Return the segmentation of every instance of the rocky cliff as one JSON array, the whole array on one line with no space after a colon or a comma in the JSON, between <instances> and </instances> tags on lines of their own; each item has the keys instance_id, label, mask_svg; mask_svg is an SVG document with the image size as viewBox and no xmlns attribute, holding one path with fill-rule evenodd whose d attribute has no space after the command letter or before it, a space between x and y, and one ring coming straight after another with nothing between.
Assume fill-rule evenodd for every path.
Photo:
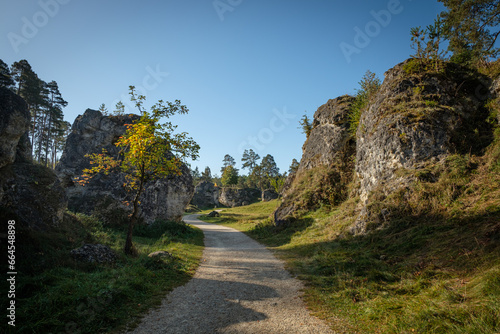
<instances>
[{"instance_id":1,"label":"rocky cliff","mask_svg":"<svg viewBox=\"0 0 500 334\"><path fill-rule=\"evenodd\" d=\"M411 188L420 170L431 164L439 164L452 153L471 154L481 152L492 140L492 127L486 120L488 113L484 106L486 101L494 95L489 92L491 80L476 72L451 63L441 63L439 70L423 67L419 60L410 59L385 72L385 80L376 95L362 114L355 138L348 134L349 108L354 98L344 96L330 101L315 112L313 128L303 147L303 154L297 174L287 182L283 203L275 212L275 224L286 223L302 208L310 210L321 204L334 205L351 197L358 200L357 219L350 231L355 234L366 232L367 224L378 219L380 212L370 212L369 208L374 192L380 198L402 189L411 193ZM500 84L496 81L496 92L500 91Z\"/></svg>"},{"instance_id":2,"label":"rocky cliff","mask_svg":"<svg viewBox=\"0 0 500 334\"><path fill-rule=\"evenodd\" d=\"M339 189L341 174L349 178L352 172L346 171L352 163L351 158L354 153L354 143L349 132L349 109L354 100L351 96L345 95L329 101L318 108L314 115L313 127L307 139L302 148L303 154L296 174L290 175L286 181L283 193L283 202L273 215L277 225L285 223L297 213L297 211L311 209L317 206L322 202L332 200L336 202L345 196L346 189Z\"/></svg>"},{"instance_id":3,"label":"rocky cliff","mask_svg":"<svg viewBox=\"0 0 500 334\"><path fill-rule=\"evenodd\" d=\"M103 116L99 111L87 109L84 114L77 117L73 125L62 156L56 170L66 189L68 196L70 210L90 214L96 214L109 223L118 223L125 220L131 210L125 203L131 200L131 195L125 191L122 186L125 180L123 174L98 175L91 179L87 185L82 186L74 182L75 178L81 175L83 170L90 166L89 159L85 157L86 154L99 153L105 148L111 156L118 156L118 149L114 144L120 136L125 133L125 124L130 124L139 118L135 115L111 116ZM151 222L156 219L173 220L181 219L185 208L192 198L194 189L188 166L182 165L182 174L150 182L146 186L140 201L141 217L147 222Z\"/></svg>"},{"instance_id":4,"label":"rocky cliff","mask_svg":"<svg viewBox=\"0 0 500 334\"><path fill-rule=\"evenodd\" d=\"M27 105L22 98L5 88L0 87L0 216L4 222L11 220L16 220L16 228L27 228L37 230L44 230L57 226L61 221L67 206L67 199L64 191L55 173L50 169L43 166L33 164L31 158L31 147L28 135L28 131L30 124L30 117Z\"/></svg>"}]
</instances>

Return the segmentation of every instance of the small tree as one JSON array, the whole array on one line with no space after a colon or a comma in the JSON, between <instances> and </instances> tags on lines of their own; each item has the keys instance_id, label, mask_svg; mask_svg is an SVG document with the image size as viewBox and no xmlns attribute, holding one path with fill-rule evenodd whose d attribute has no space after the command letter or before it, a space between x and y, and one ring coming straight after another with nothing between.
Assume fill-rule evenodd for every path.
<instances>
[{"instance_id":1,"label":"small tree","mask_svg":"<svg viewBox=\"0 0 500 334\"><path fill-rule=\"evenodd\" d=\"M234 166L228 165L223 171L222 177L221 178L221 182L223 186L227 186L234 185L238 184L238 170L233 167Z\"/></svg>"},{"instance_id":2,"label":"small tree","mask_svg":"<svg viewBox=\"0 0 500 334\"><path fill-rule=\"evenodd\" d=\"M242 166L243 170L244 168L248 168L249 170L249 175L251 174L253 170L257 165L260 158L260 156L251 149L249 150L245 150L242 157L241 161L243 162Z\"/></svg>"},{"instance_id":3,"label":"small tree","mask_svg":"<svg viewBox=\"0 0 500 334\"><path fill-rule=\"evenodd\" d=\"M295 174L297 172L300 165L298 161L294 158L292 161L291 166L290 164L288 174Z\"/></svg>"},{"instance_id":4,"label":"small tree","mask_svg":"<svg viewBox=\"0 0 500 334\"><path fill-rule=\"evenodd\" d=\"M223 173L225 169L229 166L230 166L234 167L236 164L235 159L231 156L228 154L227 153L224 157L223 161L223 165L221 169L221 173Z\"/></svg>"},{"instance_id":5,"label":"small tree","mask_svg":"<svg viewBox=\"0 0 500 334\"><path fill-rule=\"evenodd\" d=\"M107 174L118 168L125 174L126 180L124 186L133 193L132 207L127 236L124 249L125 253L130 255L135 253L132 241L133 228L138 218L139 200L148 181L166 177L173 174L180 175L182 162L187 156L193 159L198 159L199 146L185 133L174 134L176 126L169 122L160 123L163 117L167 118L176 114L186 114L189 110L177 100L173 102L165 102L161 100L151 108L150 112L143 109L144 96L135 94L134 87L130 85L130 92L131 100L136 103L141 115L140 119L132 124L128 124L126 133L116 142L116 146L121 148L120 156L116 158L109 156L105 150L100 154L92 154L88 156L93 167L83 171L83 182L99 173Z\"/></svg>"},{"instance_id":6,"label":"small tree","mask_svg":"<svg viewBox=\"0 0 500 334\"><path fill-rule=\"evenodd\" d=\"M304 114L299 122L300 126L299 129L302 129L302 133L306 134L306 138L308 138L313 128L312 122L311 121L308 117L307 114Z\"/></svg>"},{"instance_id":7,"label":"small tree","mask_svg":"<svg viewBox=\"0 0 500 334\"><path fill-rule=\"evenodd\" d=\"M212 182L212 178L211 169L207 166L206 166L204 171L201 174L201 180L205 182Z\"/></svg>"},{"instance_id":8,"label":"small tree","mask_svg":"<svg viewBox=\"0 0 500 334\"><path fill-rule=\"evenodd\" d=\"M286 173L284 175L280 175L276 177L270 177L269 180L270 184L278 195L279 195L280 198L283 190L287 176Z\"/></svg>"},{"instance_id":9,"label":"small tree","mask_svg":"<svg viewBox=\"0 0 500 334\"><path fill-rule=\"evenodd\" d=\"M357 90L354 102L352 104L349 110L349 118L350 126L349 130L352 136L355 137L359 124L361 116L364 111L367 107L370 101L375 95L378 91L381 85L381 81L377 78L375 73L368 70L367 71L359 83L360 88Z\"/></svg>"}]
</instances>

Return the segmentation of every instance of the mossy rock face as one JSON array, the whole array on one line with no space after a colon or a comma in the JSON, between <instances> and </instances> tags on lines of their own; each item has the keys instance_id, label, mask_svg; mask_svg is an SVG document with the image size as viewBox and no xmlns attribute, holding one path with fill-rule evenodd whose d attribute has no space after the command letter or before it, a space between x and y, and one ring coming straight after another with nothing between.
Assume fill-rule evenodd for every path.
<instances>
[{"instance_id":1,"label":"mossy rock face","mask_svg":"<svg viewBox=\"0 0 500 334\"><path fill-rule=\"evenodd\" d=\"M16 220L16 224L21 227L38 230L46 230L53 227L57 227L62 220L65 211L67 207L67 199L66 194L54 172L50 169L43 166L27 163L16 163L0 169L0 187L3 191L3 195L0 202L0 208L2 219L7 220Z\"/></svg>"},{"instance_id":2,"label":"mossy rock face","mask_svg":"<svg viewBox=\"0 0 500 334\"><path fill-rule=\"evenodd\" d=\"M409 176L401 176L394 172L400 169L415 169L429 161L442 161L452 153L466 153L479 154L493 141L492 125L487 122L489 112L485 107L486 102L491 98L489 78L471 70L452 63L439 63L439 71L431 67L418 71L412 70L418 60L412 59L398 65L386 72L386 77L373 103L361 117L357 138L356 172L360 182L360 199L364 206L369 205L369 194L376 189L388 195L400 189L409 187L413 178ZM363 234L364 228L363 218L359 218L359 223L353 230Z\"/></svg>"}]
</instances>

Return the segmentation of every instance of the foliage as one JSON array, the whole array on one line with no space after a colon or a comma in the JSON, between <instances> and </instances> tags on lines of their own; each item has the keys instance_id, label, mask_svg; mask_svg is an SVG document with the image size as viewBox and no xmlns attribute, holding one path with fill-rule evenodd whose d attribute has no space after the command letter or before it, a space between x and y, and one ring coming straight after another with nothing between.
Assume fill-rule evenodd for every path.
<instances>
[{"instance_id":1,"label":"foliage","mask_svg":"<svg viewBox=\"0 0 500 334\"><path fill-rule=\"evenodd\" d=\"M14 82L11 75L10 70L7 64L0 59L0 87L5 87L10 89L14 86Z\"/></svg>"},{"instance_id":2,"label":"foliage","mask_svg":"<svg viewBox=\"0 0 500 334\"><path fill-rule=\"evenodd\" d=\"M47 82L40 79L26 60L21 60L12 64L10 71L6 64L0 60L0 86L4 85L12 90L26 101L31 117L30 133L32 146L32 153L34 160L47 166L54 167L57 161L57 157L63 148L62 144L65 140L69 132L68 123L64 121L63 110L68 104L62 97L58 85L55 81Z\"/></svg>"},{"instance_id":3,"label":"foliage","mask_svg":"<svg viewBox=\"0 0 500 334\"><path fill-rule=\"evenodd\" d=\"M411 34L412 48L416 50L416 53L413 57L420 63L423 68L426 63L432 63L435 71L439 72L441 62L445 59L446 51L440 49L444 33L443 23L439 16L432 25L427 26L425 30L420 27L411 28Z\"/></svg>"},{"instance_id":4,"label":"foliage","mask_svg":"<svg viewBox=\"0 0 500 334\"><path fill-rule=\"evenodd\" d=\"M294 158L292 161L291 166L290 164L288 174L295 174L297 171L300 165L298 161Z\"/></svg>"},{"instance_id":5,"label":"foliage","mask_svg":"<svg viewBox=\"0 0 500 334\"><path fill-rule=\"evenodd\" d=\"M302 133L306 134L306 138L309 138L309 136L313 128L313 125L307 114L304 114L299 122L300 127L298 128L302 130Z\"/></svg>"},{"instance_id":6,"label":"foliage","mask_svg":"<svg viewBox=\"0 0 500 334\"><path fill-rule=\"evenodd\" d=\"M238 170L229 164L228 166L224 168L221 180L223 186L227 186L234 185L238 184Z\"/></svg>"},{"instance_id":7,"label":"foliage","mask_svg":"<svg viewBox=\"0 0 500 334\"><path fill-rule=\"evenodd\" d=\"M235 167L236 163L234 158L228 154L227 153L224 157L223 161L223 165L221 169L221 173L223 173L226 168L230 166L233 167Z\"/></svg>"},{"instance_id":8,"label":"foliage","mask_svg":"<svg viewBox=\"0 0 500 334\"><path fill-rule=\"evenodd\" d=\"M493 58L498 55L499 49L496 45L496 41L500 33L498 29L500 22L500 3L496 0L471 0L467 1L455 0L438 0L446 6L447 10L441 13L443 20L445 31L445 35L449 42L449 49L453 54L452 60L462 63L475 63Z\"/></svg>"},{"instance_id":9,"label":"foliage","mask_svg":"<svg viewBox=\"0 0 500 334\"><path fill-rule=\"evenodd\" d=\"M249 174L252 174L254 168L258 165L258 161L261 157L251 149L249 150L245 149L243 156L241 160L243 163L242 168L248 168L249 170Z\"/></svg>"},{"instance_id":10,"label":"foliage","mask_svg":"<svg viewBox=\"0 0 500 334\"><path fill-rule=\"evenodd\" d=\"M125 254L133 254L132 235L134 226L137 220L139 200L145 185L148 181L166 177L172 174L180 175L182 162L187 156L195 160L198 156L199 146L185 133L174 134L176 126L169 122L160 123L162 117L167 118L176 114L186 114L189 110L177 100L173 102L165 102L161 100L151 108L150 112L143 109L144 96L135 96L134 86L130 86L130 92L131 100L135 102L141 114L140 119L132 124L127 124L127 129L125 133L114 145L121 148L120 157L116 158L104 153L88 155L92 167L83 171L81 182L85 183L90 178L101 173L105 174L114 171L119 168L121 172L125 174L126 182L124 186L128 191L133 192L132 212L129 225L129 230L125 246Z\"/></svg>"},{"instance_id":11,"label":"foliage","mask_svg":"<svg viewBox=\"0 0 500 334\"><path fill-rule=\"evenodd\" d=\"M207 166L203 172L201 174L201 180L207 182L212 182L212 176L210 168Z\"/></svg>"},{"instance_id":12,"label":"foliage","mask_svg":"<svg viewBox=\"0 0 500 334\"><path fill-rule=\"evenodd\" d=\"M279 196L281 196L287 177L286 173L283 175L282 175L275 177L271 177L269 178L269 182L272 187Z\"/></svg>"},{"instance_id":13,"label":"foliage","mask_svg":"<svg viewBox=\"0 0 500 334\"><path fill-rule=\"evenodd\" d=\"M351 136L355 138L357 130L358 129L361 116L364 111L368 106L368 104L378 91L381 85L381 81L376 76L376 74L368 70L365 74L362 79L359 83L360 88L357 90L354 102L352 104L349 109L349 129Z\"/></svg>"}]
</instances>

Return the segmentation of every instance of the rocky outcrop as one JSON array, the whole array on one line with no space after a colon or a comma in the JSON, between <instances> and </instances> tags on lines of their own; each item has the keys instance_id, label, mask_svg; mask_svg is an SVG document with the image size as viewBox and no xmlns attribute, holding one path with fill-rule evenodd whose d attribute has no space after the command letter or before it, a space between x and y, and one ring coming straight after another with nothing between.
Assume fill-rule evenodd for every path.
<instances>
[{"instance_id":1,"label":"rocky outcrop","mask_svg":"<svg viewBox=\"0 0 500 334\"><path fill-rule=\"evenodd\" d=\"M247 188L240 189L236 188L221 188L219 199L219 202L223 205L229 207L234 207L248 205L252 203L257 201L261 195L261 191L257 189Z\"/></svg>"},{"instance_id":2,"label":"rocky outcrop","mask_svg":"<svg viewBox=\"0 0 500 334\"><path fill-rule=\"evenodd\" d=\"M331 99L325 104L319 107L314 115L313 126L309 136L304 144L302 149L303 153L298 170L298 174L310 169L320 166L328 166L332 164L335 159L337 153L342 150L350 138L348 112L354 98L348 95L344 95L335 99Z\"/></svg>"},{"instance_id":3,"label":"rocky outcrop","mask_svg":"<svg viewBox=\"0 0 500 334\"><path fill-rule=\"evenodd\" d=\"M0 86L0 168L13 163L16 161L16 153L18 156L18 160L31 161L31 150L27 133L30 125L30 115L25 101L19 96L6 88Z\"/></svg>"},{"instance_id":4,"label":"rocky outcrop","mask_svg":"<svg viewBox=\"0 0 500 334\"><path fill-rule=\"evenodd\" d=\"M17 227L39 230L45 230L57 226L62 221L67 205L67 197L57 177L52 170L40 165L36 165L31 162L31 147L27 133L30 125L30 118L27 106L24 100L6 88L0 88L0 161L0 217L3 221L15 220Z\"/></svg>"},{"instance_id":5,"label":"rocky outcrop","mask_svg":"<svg viewBox=\"0 0 500 334\"><path fill-rule=\"evenodd\" d=\"M116 261L117 257L113 250L108 246L100 244L86 244L81 247L76 249L71 250L70 254L74 259L85 262L94 263L113 263Z\"/></svg>"},{"instance_id":6,"label":"rocky outcrop","mask_svg":"<svg viewBox=\"0 0 500 334\"><path fill-rule=\"evenodd\" d=\"M219 198L220 188L216 186L213 182L203 181L196 186L194 191L194 195L190 203L200 208L215 207L219 205Z\"/></svg>"},{"instance_id":7,"label":"rocky outcrop","mask_svg":"<svg viewBox=\"0 0 500 334\"><path fill-rule=\"evenodd\" d=\"M276 199L279 197L279 194L275 191L272 189L267 189L263 191L262 192L261 197L262 201L266 202L269 201Z\"/></svg>"},{"instance_id":8,"label":"rocky outcrop","mask_svg":"<svg viewBox=\"0 0 500 334\"><path fill-rule=\"evenodd\" d=\"M334 163L340 159L345 159L345 154L352 154L354 144L351 139L352 137L349 132L349 126L348 111L355 98L345 95L331 100L319 107L314 116L313 127L302 149L303 153L297 172L289 176L286 181L282 194L283 198L282 204L278 207L274 214L275 223L278 225L286 224L303 203L299 204L298 198L305 189L316 188L320 192L321 184L313 184L312 178L313 170L318 169L331 168ZM315 205L314 203L305 203L306 206ZM306 183L307 187L301 187Z\"/></svg>"},{"instance_id":9,"label":"rocky outcrop","mask_svg":"<svg viewBox=\"0 0 500 334\"><path fill-rule=\"evenodd\" d=\"M79 177L84 169L90 167L89 160L85 155L95 153L101 153L104 148L111 156L118 156L118 149L114 144L125 131L125 124L131 124L140 117L135 115L111 116L103 116L99 111L88 109L84 114L77 117L73 125L60 161L56 168L57 173L65 186L69 200L68 206L72 211L90 214L96 214L109 223L117 223L121 220L125 220L131 209L123 203L131 202L131 194L127 193L122 186L125 180L124 175L120 173L111 173L107 175L98 175L92 178L88 184L82 186L75 182L75 178ZM193 195L192 177L186 165L181 166L181 175L174 175L147 183L140 201L140 216L147 222L151 222L157 219L170 220L179 220Z\"/></svg>"},{"instance_id":10,"label":"rocky outcrop","mask_svg":"<svg viewBox=\"0 0 500 334\"><path fill-rule=\"evenodd\" d=\"M400 64L386 72L384 81L373 103L361 118L357 134L356 173L360 183L359 191L361 206L361 214L352 230L355 233L365 233L366 223L370 218L366 208L371 193L376 190L386 196L400 188L408 188L414 178L411 173L398 173L398 171L419 169L427 163L441 161L451 152L469 152L488 144L487 136L490 129L485 128L485 118L487 114L482 106L485 98L477 93L486 80L478 75L474 76L467 71L454 64L447 64L441 73L418 72L414 74L410 71L413 65L411 60ZM484 137L473 138L474 129Z\"/></svg>"}]
</instances>

